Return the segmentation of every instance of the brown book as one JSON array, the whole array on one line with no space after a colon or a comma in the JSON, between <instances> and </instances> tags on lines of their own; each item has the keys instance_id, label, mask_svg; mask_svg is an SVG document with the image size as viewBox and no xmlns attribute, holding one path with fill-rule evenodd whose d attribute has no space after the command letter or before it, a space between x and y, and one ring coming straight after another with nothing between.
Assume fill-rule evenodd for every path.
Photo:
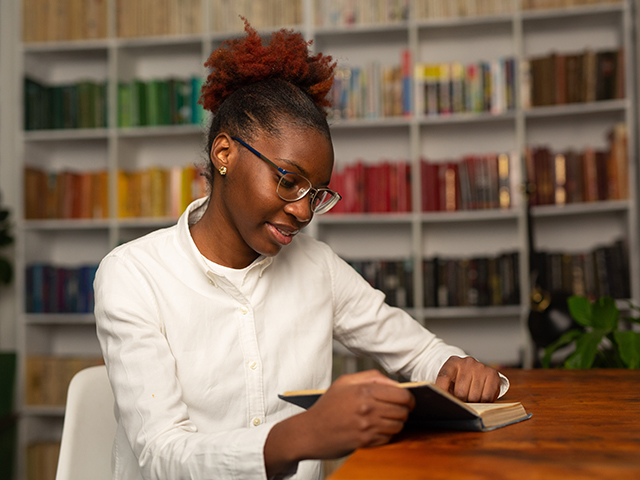
<instances>
[{"instance_id":1,"label":"brown book","mask_svg":"<svg viewBox=\"0 0 640 480\"><path fill-rule=\"evenodd\" d=\"M576 103L584 101L583 84L584 84L583 75L583 68L584 54L574 54L572 55L566 55L565 59L566 63L566 103Z\"/></svg>"},{"instance_id":2,"label":"brown book","mask_svg":"<svg viewBox=\"0 0 640 480\"><path fill-rule=\"evenodd\" d=\"M398 388L406 388L415 396L415 407L407 420L406 425L411 428L430 429L430 428L452 430L477 431L489 431L529 419L531 416L520 402L472 403L463 402L444 390L429 382L409 382L398 384ZM326 390L302 390L300 391L291 391L278 395L279 398L305 409L311 407Z\"/></svg>"},{"instance_id":3,"label":"brown book","mask_svg":"<svg viewBox=\"0 0 640 480\"><path fill-rule=\"evenodd\" d=\"M566 104L566 92L567 88L566 75L566 61L565 56L561 54L557 54L555 57L555 104Z\"/></svg>"},{"instance_id":4,"label":"brown book","mask_svg":"<svg viewBox=\"0 0 640 480\"><path fill-rule=\"evenodd\" d=\"M594 149L589 147L584 150L584 199L589 202L598 200L598 189L597 172L596 153Z\"/></svg>"},{"instance_id":5,"label":"brown book","mask_svg":"<svg viewBox=\"0 0 640 480\"><path fill-rule=\"evenodd\" d=\"M567 203L566 186L566 157L562 154L556 154L554 157L554 203L557 205L562 205Z\"/></svg>"},{"instance_id":6,"label":"brown book","mask_svg":"<svg viewBox=\"0 0 640 480\"><path fill-rule=\"evenodd\" d=\"M25 375L25 402L29 405L43 405L43 400L44 370L45 357L41 356L30 356L26 358Z\"/></svg>"},{"instance_id":7,"label":"brown book","mask_svg":"<svg viewBox=\"0 0 640 480\"><path fill-rule=\"evenodd\" d=\"M585 51L583 59L583 101L588 102L592 102L596 101L596 55L593 51L589 49Z\"/></svg>"},{"instance_id":8,"label":"brown book","mask_svg":"<svg viewBox=\"0 0 640 480\"><path fill-rule=\"evenodd\" d=\"M570 150L564 153L565 160L566 178L566 199L567 203L575 203L584 201L583 192L583 179L584 175L583 170L583 158L580 154L573 150Z\"/></svg>"}]
</instances>

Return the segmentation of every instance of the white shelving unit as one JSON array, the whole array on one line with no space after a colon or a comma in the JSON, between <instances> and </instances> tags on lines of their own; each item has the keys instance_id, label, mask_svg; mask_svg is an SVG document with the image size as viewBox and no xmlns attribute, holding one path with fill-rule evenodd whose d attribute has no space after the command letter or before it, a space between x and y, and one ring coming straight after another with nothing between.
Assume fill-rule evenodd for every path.
<instances>
[{"instance_id":1,"label":"white shelving unit","mask_svg":"<svg viewBox=\"0 0 640 480\"><path fill-rule=\"evenodd\" d=\"M501 114L456 114L445 117L413 117L331 121L337 165L344 165L361 158L373 163L381 159L410 160L414 172L419 172L421 159L460 158L463 154L502 151L523 152L527 145L548 144L556 150L603 140L614 122L625 121L629 134L629 200L533 208L537 247L579 251L624 237L629 245L632 300L640 304L640 246L638 224L635 70L636 60L632 19L634 1L545 11L524 11L483 17L404 21L396 24L321 28L315 26L313 0L302 0L304 16L302 24L294 26L315 42L313 47L343 62L361 65L372 59L398 65L401 50L409 48L415 62L470 62L512 55L517 61L553 51L577 51L587 47L626 48L626 99L620 100L515 110ZM114 246L175 222L174 218L117 218L117 170L123 167L137 169L156 165L165 167L204 161L203 127L191 125L117 129L117 86L119 81L205 74L203 64L213 48L232 35L210 32L209 1L203 0L202 34L170 37L116 38L115 0L109 0L108 39L96 40L21 44L15 71L16 96L23 99L22 82L26 73L51 84L90 78L108 82L109 128L82 130L22 131L18 126L16 157L25 165L35 165L50 169L109 170L110 218L98 220L25 220L22 210L18 211L16 271L20 362L20 478L25 478L24 447L34 440L56 439L60 435L64 408L28 406L24 403L25 357L32 354L73 355L100 355L92 314L25 314L25 265L36 260L69 265L98 262ZM425 213L420 212L420 175L412 175L413 213L330 215L315 218L308 230L348 259L413 259L415 307L409 313L450 343L458 344L483 361L530 364L532 356L526 329L529 289L525 200L513 209ZM520 306L424 308L422 260L435 255L452 256L492 255L511 250L520 252ZM22 125L23 111L16 111L16 125ZM22 167L18 169L17 185L23 186Z\"/></svg>"}]
</instances>

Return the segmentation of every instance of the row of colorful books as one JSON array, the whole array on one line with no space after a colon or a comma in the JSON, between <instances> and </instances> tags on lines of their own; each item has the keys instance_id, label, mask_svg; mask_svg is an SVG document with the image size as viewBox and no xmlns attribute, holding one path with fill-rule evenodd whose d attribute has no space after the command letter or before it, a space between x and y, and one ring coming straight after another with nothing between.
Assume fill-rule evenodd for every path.
<instances>
[{"instance_id":1,"label":"row of colorful books","mask_svg":"<svg viewBox=\"0 0 640 480\"><path fill-rule=\"evenodd\" d=\"M117 36L126 37L197 34L203 30L202 14L203 0L117 0L116 7Z\"/></svg>"},{"instance_id":2,"label":"row of colorful books","mask_svg":"<svg viewBox=\"0 0 640 480\"><path fill-rule=\"evenodd\" d=\"M410 260L349 260L348 262L370 285L384 293L386 297L386 302L390 305L402 308L411 308L414 306L413 277L413 262Z\"/></svg>"},{"instance_id":3,"label":"row of colorful books","mask_svg":"<svg viewBox=\"0 0 640 480\"><path fill-rule=\"evenodd\" d=\"M330 212L334 214L338 213L382 213L395 212L399 213L412 211L411 196L411 165L406 161L390 162L386 161L375 164L366 164L361 161L354 163L335 170L331 180L331 188L340 193L343 198Z\"/></svg>"},{"instance_id":4,"label":"row of colorful books","mask_svg":"<svg viewBox=\"0 0 640 480\"><path fill-rule=\"evenodd\" d=\"M109 218L108 181L108 174L106 170L91 172L77 172L73 171L49 172L39 168L27 167L25 171L25 218L30 220L39 219L94 219ZM168 217L177 218L193 200L206 195L206 181L198 166L176 166L168 169L153 167L138 171L118 171L118 214L119 218L130 217Z\"/></svg>"},{"instance_id":5,"label":"row of colorful books","mask_svg":"<svg viewBox=\"0 0 640 480\"><path fill-rule=\"evenodd\" d=\"M98 265L85 265L77 267L65 267L42 263L33 263L26 266L25 285L25 297L26 303L25 308L27 313L92 313L94 306L94 298L93 283Z\"/></svg>"},{"instance_id":6,"label":"row of colorful books","mask_svg":"<svg viewBox=\"0 0 640 480\"><path fill-rule=\"evenodd\" d=\"M246 17L254 28L262 30L280 26L291 27L300 26L303 22L303 0L211 0L211 27L213 32L235 32L242 31L244 24L239 20L239 15Z\"/></svg>"},{"instance_id":7,"label":"row of colorful books","mask_svg":"<svg viewBox=\"0 0 640 480\"><path fill-rule=\"evenodd\" d=\"M25 402L29 405L63 406L66 402L66 397L69 384L73 376L78 372L89 367L104 364L102 357L63 357L43 355L31 355L26 358L25 381Z\"/></svg>"},{"instance_id":8,"label":"row of colorful books","mask_svg":"<svg viewBox=\"0 0 640 480\"><path fill-rule=\"evenodd\" d=\"M60 449L60 442L48 441L39 441L27 445L26 450L26 480L55 480Z\"/></svg>"},{"instance_id":9,"label":"row of colorful books","mask_svg":"<svg viewBox=\"0 0 640 480\"><path fill-rule=\"evenodd\" d=\"M31 167L26 167L24 172L25 206L25 219L87 219L109 218L108 183L108 172L104 170L91 172L74 172L70 171L54 172L48 172L42 169Z\"/></svg>"},{"instance_id":10,"label":"row of colorful books","mask_svg":"<svg viewBox=\"0 0 640 480\"><path fill-rule=\"evenodd\" d=\"M365 2L337 0L315 0L315 18L316 26L323 27L341 27L351 25L382 24L399 22L408 20L410 8L410 0L372 0Z\"/></svg>"},{"instance_id":11,"label":"row of colorful books","mask_svg":"<svg viewBox=\"0 0 640 480\"><path fill-rule=\"evenodd\" d=\"M511 13L515 11L515 0L415 0L415 17L422 19L429 19L459 17L467 17L487 15L494 15Z\"/></svg>"},{"instance_id":12,"label":"row of colorful books","mask_svg":"<svg viewBox=\"0 0 640 480\"><path fill-rule=\"evenodd\" d=\"M22 33L24 42L39 42L73 40L103 38L107 37L107 10L108 4L107 0L22 0Z\"/></svg>"},{"instance_id":13,"label":"row of colorful books","mask_svg":"<svg viewBox=\"0 0 640 480\"><path fill-rule=\"evenodd\" d=\"M517 80L516 61L512 58L502 58L486 62L471 63L466 65L459 62L447 63L418 64L415 66L416 96L415 108L417 114L431 116L467 112L489 112L496 114L516 108L516 88Z\"/></svg>"},{"instance_id":14,"label":"row of colorful books","mask_svg":"<svg viewBox=\"0 0 640 480\"><path fill-rule=\"evenodd\" d=\"M582 52L574 53L555 53L541 57L532 58L524 63L523 108L541 106L600 101L604 100L621 99L625 97L625 85L624 50L620 49L601 51L595 51L588 49Z\"/></svg>"},{"instance_id":15,"label":"row of colorful books","mask_svg":"<svg viewBox=\"0 0 640 480\"><path fill-rule=\"evenodd\" d=\"M557 293L586 296L593 299L605 296L609 296L619 299L630 299L629 261L626 247L622 241L618 241L611 245L601 246L587 252L579 253L541 252L537 253L535 263L539 269L539 284L545 290L551 293Z\"/></svg>"},{"instance_id":16,"label":"row of colorful books","mask_svg":"<svg viewBox=\"0 0 640 480\"><path fill-rule=\"evenodd\" d=\"M154 167L137 171L118 171L118 214L119 218L144 217L166 217L177 218L193 200L205 196L207 192L207 184L200 168L193 166L166 168Z\"/></svg>"},{"instance_id":17,"label":"row of colorful books","mask_svg":"<svg viewBox=\"0 0 640 480\"><path fill-rule=\"evenodd\" d=\"M528 148L526 155L526 162L528 182L535 187L530 189L529 200L531 205L545 205L625 199L629 197L628 176L627 128L625 124L621 123L615 126L609 136L609 150L601 150L589 147L581 151L570 149L563 152L552 152L548 147Z\"/></svg>"},{"instance_id":18,"label":"row of colorful books","mask_svg":"<svg viewBox=\"0 0 640 480\"><path fill-rule=\"evenodd\" d=\"M198 102L203 81L202 77L195 76L189 79L177 79L173 78L161 80L157 79L146 81L135 79L127 83L119 83L118 88L118 126L124 128L140 126L174 125L183 124L202 124L204 117L204 109Z\"/></svg>"},{"instance_id":19,"label":"row of colorful books","mask_svg":"<svg viewBox=\"0 0 640 480\"><path fill-rule=\"evenodd\" d=\"M526 10L550 9L565 8L586 5L604 4L611 3L620 3L624 0L522 0L522 8Z\"/></svg>"},{"instance_id":20,"label":"row of colorful books","mask_svg":"<svg viewBox=\"0 0 640 480\"><path fill-rule=\"evenodd\" d=\"M401 65L397 66L382 66L379 61L370 62L363 67L340 66L336 69L336 73L330 94L333 105L329 112L329 119L345 119L364 118L371 119L407 115L411 114L411 101L410 54L409 50L402 50Z\"/></svg>"},{"instance_id":21,"label":"row of colorful books","mask_svg":"<svg viewBox=\"0 0 640 480\"><path fill-rule=\"evenodd\" d=\"M507 252L493 257L454 258L436 257L423 260L423 271L424 303L425 307L493 306L520 304L519 252Z\"/></svg>"},{"instance_id":22,"label":"row of colorful books","mask_svg":"<svg viewBox=\"0 0 640 480\"><path fill-rule=\"evenodd\" d=\"M509 208L517 206L519 198L517 186L520 182L519 165L519 155L502 153L498 154L468 155L456 162L450 161L434 163L422 159L421 164L422 186L421 205L422 211L429 212L446 211Z\"/></svg>"},{"instance_id":23,"label":"row of colorful books","mask_svg":"<svg viewBox=\"0 0 640 480\"><path fill-rule=\"evenodd\" d=\"M49 86L26 77L24 85L25 107L25 130L52 129L92 128L107 127L107 82L81 81L75 84Z\"/></svg>"}]
</instances>

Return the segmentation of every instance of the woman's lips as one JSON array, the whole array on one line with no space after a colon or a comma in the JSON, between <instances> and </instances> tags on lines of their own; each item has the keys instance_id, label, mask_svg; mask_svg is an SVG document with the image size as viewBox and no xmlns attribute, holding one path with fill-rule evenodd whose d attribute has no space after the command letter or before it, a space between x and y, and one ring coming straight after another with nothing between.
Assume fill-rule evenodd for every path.
<instances>
[{"instance_id":1,"label":"woman's lips","mask_svg":"<svg viewBox=\"0 0 640 480\"><path fill-rule=\"evenodd\" d=\"M266 223L272 235L276 240L276 241L282 245L286 245L290 244L293 238L298 232L300 230L294 230L292 231L279 228L272 224Z\"/></svg>"}]
</instances>

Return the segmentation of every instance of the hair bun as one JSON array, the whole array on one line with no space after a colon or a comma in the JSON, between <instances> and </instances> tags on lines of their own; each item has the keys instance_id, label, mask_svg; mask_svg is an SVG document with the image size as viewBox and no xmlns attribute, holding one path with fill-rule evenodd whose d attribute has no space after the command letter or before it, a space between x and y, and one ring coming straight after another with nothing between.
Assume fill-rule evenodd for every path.
<instances>
[{"instance_id":1,"label":"hair bun","mask_svg":"<svg viewBox=\"0 0 640 480\"><path fill-rule=\"evenodd\" d=\"M268 79L276 78L284 80L298 87L309 96L319 108L329 107L332 103L326 98L333 82L333 75L336 64L331 57L322 54L310 55L309 47L313 41L305 41L301 33L292 30L282 29L273 33L268 44L264 45L258 32L251 26L246 18L241 17L245 24L245 31L247 35L241 38L227 40L211 54L205 64L211 71L201 90L201 96L199 102L205 109L215 113L226 98L239 88Z\"/></svg>"}]
</instances>

